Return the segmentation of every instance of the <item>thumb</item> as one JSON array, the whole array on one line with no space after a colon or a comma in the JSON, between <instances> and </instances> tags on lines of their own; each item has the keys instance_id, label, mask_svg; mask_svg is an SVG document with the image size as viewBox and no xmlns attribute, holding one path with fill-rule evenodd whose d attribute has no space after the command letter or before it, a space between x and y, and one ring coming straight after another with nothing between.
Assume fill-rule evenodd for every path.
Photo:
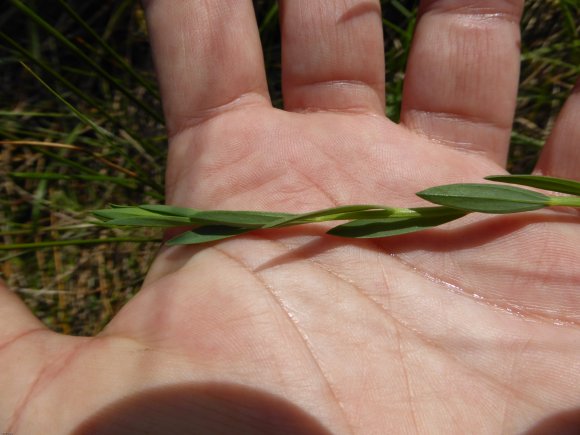
<instances>
[{"instance_id":1,"label":"thumb","mask_svg":"<svg viewBox=\"0 0 580 435\"><path fill-rule=\"evenodd\" d=\"M0 351L12 341L33 330L46 329L46 328L39 319L35 317L18 296L7 287L4 281L0 278L0 317L1 321L0 328Z\"/></svg>"},{"instance_id":2,"label":"thumb","mask_svg":"<svg viewBox=\"0 0 580 435\"><path fill-rule=\"evenodd\" d=\"M0 369L0 383L1 387L0 400L0 429L8 431L18 418L17 410L22 408L23 402L36 374L40 373L44 360L39 353L39 344L46 341L45 334L35 340L29 340L39 332L45 332L49 330L31 312L14 292L10 291L4 282L0 278L0 361L2 365Z\"/></svg>"}]
</instances>

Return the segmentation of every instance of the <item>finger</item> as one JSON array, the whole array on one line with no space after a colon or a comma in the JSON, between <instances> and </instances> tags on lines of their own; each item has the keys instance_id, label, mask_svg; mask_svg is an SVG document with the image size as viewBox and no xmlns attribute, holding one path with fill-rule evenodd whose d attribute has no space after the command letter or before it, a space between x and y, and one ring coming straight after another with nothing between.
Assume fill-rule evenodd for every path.
<instances>
[{"instance_id":1,"label":"finger","mask_svg":"<svg viewBox=\"0 0 580 435\"><path fill-rule=\"evenodd\" d=\"M534 171L546 175L580 180L580 80L578 80L573 90L571 95L566 102L556 121L552 132L542 152L538 163Z\"/></svg>"},{"instance_id":2,"label":"finger","mask_svg":"<svg viewBox=\"0 0 580 435\"><path fill-rule=\"evenodd\" d=\"M2 319L2 325L0 328L0 350L6 347L15 339L21 337L31 331L46 328L31 312L20 299L20 298L7 288L5 284L0 279L0 319Z\"/></svg>"},{"instance_id":3,"label":"finger","mask_svg":"<svg viewBox=\"0 0 580 435\"><path fill-rule=\"evenodd\" d=\"M225 0L215 1L193 0L177 2L173 0L147 0L145 4L148 26L163 99L168 131L171 135L226 110L249 104L269 104L269 100L260 42L251 0Z\"/></svg>"},{"instance_id":4,"label":"finger","mask_svg":"<svg viewBox=\"0 0 580 435\"><path fill-rule=\"evenodd\" d=\"M318 110L374 112L384 114L384 58L380 2L376 0L351 0L330 2L326 0L286 0L281 2L282 56L283 92L285 109L297 111Z\"/></svg>"},{"instance_id":5,"label":"finger","mask_svg":"<svg viewBox=\"0 0 580 435\"><path fill-rule=\"evenodd\" d=\"M423 0L420 6L420 16L411 50L405 79L401 120L408 127L439 142L450 146L484 154L501 165L505 164L516 101L519 70L519 25L523 4L521 0L504 1L490 0L476 2L461 0Z\"/></svg>"}]
</instances>

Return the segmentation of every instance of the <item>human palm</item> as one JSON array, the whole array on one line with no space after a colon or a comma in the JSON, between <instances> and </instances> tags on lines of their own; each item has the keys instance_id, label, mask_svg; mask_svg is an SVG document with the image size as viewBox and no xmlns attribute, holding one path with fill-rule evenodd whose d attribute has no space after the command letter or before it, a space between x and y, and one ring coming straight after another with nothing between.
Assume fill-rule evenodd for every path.
<instances>
[{"instance_id":1,"label":"human palm","mask_svg":"<svg viewBox=\"0 0 580 435\"><path fill-rule=\"evenodd\" d=\"M0 402L0 422L15 433L140 433L153 428L153 433L436 433L518 433L551 416L579 407L580 282L577 216L563 211L546 211L506 217L469 217L435 230L388 239L350 240L327 236L323 225L260 232L207 246L165 248L159 254L141 291L96 338L69 338L48 332L6 291L0 312L7 321L0 340L1 361L22 361L0 375L7 394ZM478 181L484 176L503 172L517 82L517 19L521 6L483 9L453 9L445 2L425 2L409 64L401 124L394 124L383 117L382 44L377 2L282 2L285 112L269 106L250 3L222 1L223 8L194 1L169 9L167 0L150 0L147 7L171 139L167 178L167 201L174 205L219 209L253 209L299 212L352 203L369 203L402 206L421 205L414 192L437 184ZM537 169L547 174L573 177L580 163L571 148L580 131L572 120L577 97L564 110ZM433 36L448 31L448 47L433 53ZM465 47L453 49L457 38L479 55L465 60Z\"/></svg>"}]
</instances>

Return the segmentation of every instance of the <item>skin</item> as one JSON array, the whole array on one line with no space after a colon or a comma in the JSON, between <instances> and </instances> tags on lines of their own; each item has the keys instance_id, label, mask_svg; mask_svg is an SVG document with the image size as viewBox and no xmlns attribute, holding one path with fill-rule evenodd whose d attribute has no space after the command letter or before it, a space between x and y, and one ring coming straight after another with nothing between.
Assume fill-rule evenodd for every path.
<instances>
[{"instance_id":1,"label":"skin","mask_svg":"<svg viewBox=\"0 0 580 435\"><path fill-rule=\"evenodd\" d=\"M324 235L324 225L260 232L207 246L162 248L142 289L97 337L68 337L48 331L7 288L0 289L0 430L17 434L174 433L231 433L376 434L397 433L464 434L560 433L553 428L575 427L580 406L580 235L577 214L566 209L505 216L473 216L428 232L381 240L346 240ZM379 1L281 0L284 111L272 108L269 101L258 34L250 0L150 0L145 3L170 137L167 177L168 204L211 209L250 209L299 212L352 203L374 203L398 206L425 205L413 193L431 186L456 182L480 182L485 175L503 174L518 83L520 1L423 1L407 70L401 124L395 124L384 117L384 62ZM578 179L580 164L580 93L573 93L560 115L536 169L536 173Z\"/></svg>"}]
</instances>

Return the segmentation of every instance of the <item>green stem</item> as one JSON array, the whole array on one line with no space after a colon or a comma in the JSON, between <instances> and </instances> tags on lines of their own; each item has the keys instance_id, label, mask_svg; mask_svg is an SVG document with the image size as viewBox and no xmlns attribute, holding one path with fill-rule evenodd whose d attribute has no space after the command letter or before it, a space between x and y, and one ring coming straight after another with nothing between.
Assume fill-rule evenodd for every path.
<instances>
[{"instance_id":1,"label":"green stem","mask_svg":"<svg viewBox=\"0 0 580 435\"><path fill-rule=\"evenodd\" d=\"M452 214L456 214L456 209L440 206L438 207L399 208L389 208L356 212L339 213L337 214L323 216L305 220L303 223L318 222L337 220L350 220L373 219L383 219L388 218L393 219L404 218L427 217L437 217L446 216Z\"/></svg>"},{"instance_id":2,"label":"green stem","mask_svg":"<svg viewBox=\"0 0 580 435\"><path fill-rule=\"evenodd\" d=\"M551 206L559 206L576 207L580 207L580 197L572 196L554 196L549 198L548 205Z\"/></svg>"}]
</instances>

